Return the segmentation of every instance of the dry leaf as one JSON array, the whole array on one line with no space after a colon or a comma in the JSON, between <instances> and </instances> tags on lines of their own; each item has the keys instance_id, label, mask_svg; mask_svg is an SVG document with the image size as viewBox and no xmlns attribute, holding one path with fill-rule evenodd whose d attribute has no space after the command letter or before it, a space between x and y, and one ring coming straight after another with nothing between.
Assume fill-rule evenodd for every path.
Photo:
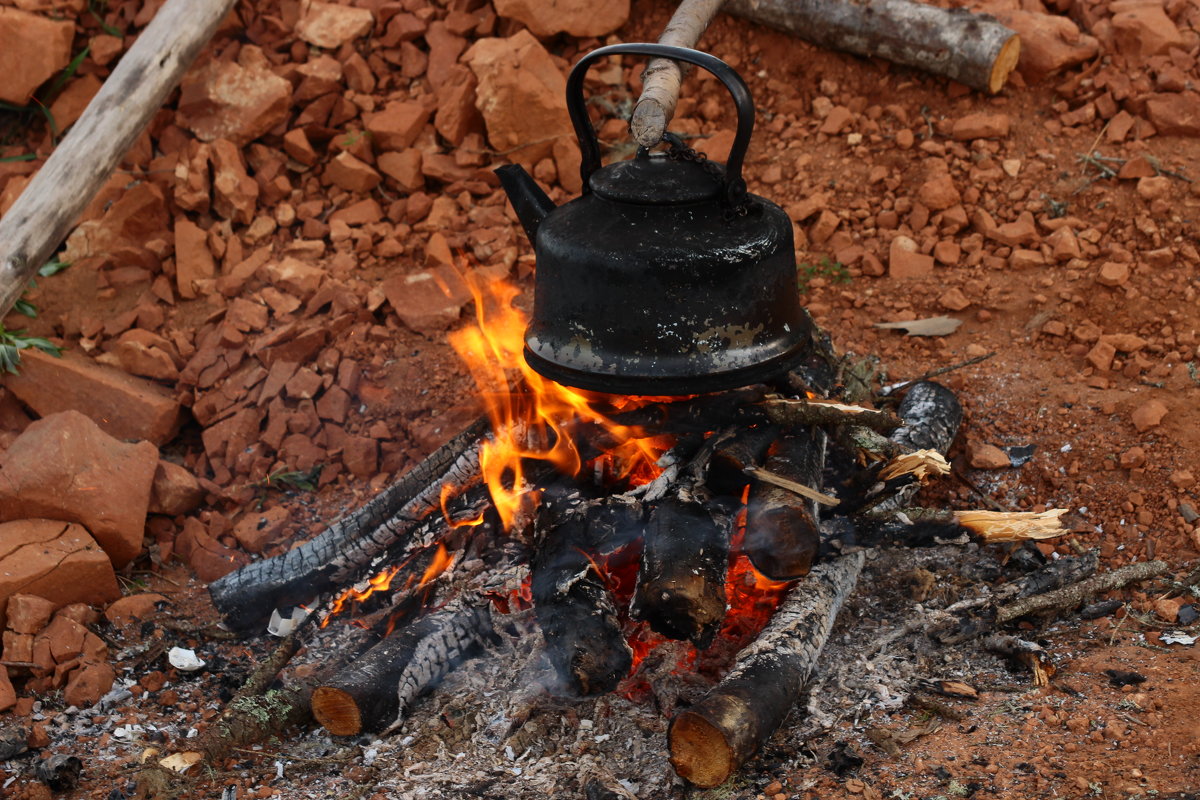
<instances>
[{"instance_id":1,"label":"dry leaf","mask_svg":"<svg viewBox=\"0 0 1200 800\"><path fill-rule=\"evenodd\" d=\"M954 333L963 322L958 319L946 316L941 316L925 319L884 323L874 323L874 327L889 329L904 329L909 336L944 336Z\"/></svg>"},{"instance_id":2,"label":"dry leaf","mask_svg":"<svg viewBox=\"0 0 1200 800\"><path fill-rule=\"evenodd\" d=\"M179 773L184 773L193 766L201 761L203 757L201 753L193 751L172 754L159 761L160 766Z\"/></svg>"}]
</instances>

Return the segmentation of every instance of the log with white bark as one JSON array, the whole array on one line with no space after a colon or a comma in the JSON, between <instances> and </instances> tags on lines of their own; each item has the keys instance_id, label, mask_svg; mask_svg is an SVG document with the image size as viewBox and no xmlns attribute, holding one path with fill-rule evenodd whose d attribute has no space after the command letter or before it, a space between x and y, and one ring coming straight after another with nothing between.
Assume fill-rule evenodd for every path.
<instances>
[{"instance_id":1,"label":"log with white bark","mask_svg":"<svg viewBox=\"0 0 1200 800\"><path fill-rule=\"evenodd\" d=\"M794 35L819 46L869 57L876 57L950 78L977 90L995 93L1001 89L1018 60L1020 45L1018 35L993 17L959 8L949 10L906 0L730 0L725 7L726 12Z\"/></svg>"},{"instance_id":2,"label":"log with white bark","mask_svg":"<svg viewBox=\"0 0 1200 800\"><path fill-rule=\"evenodd\" d=\"M675 111L683 75L682 66L677 62L663 57L651 60L642 74L643 89L630 120L630 130L635 140L644 147L653 147L660 142ZM695 48L698 41L724 0L682 0L658 41L659 44L690 48Z\"/></svg>"},{"instance_id":3,"label":"log with white bark","mask_svg":"<svg viewBox=\"0 0 1200 800\"><path fill-rule=\"evenodd\" d=\"M77 219L146 126L235 4L233 0L167 0L117 65L84 112L0 221L0 319L14 305L38 270L67 236Z\"/></svg>"},{"instance_id":4,"label":"log with white bark","mask_svg":"<svg viewBox=\"0 0 1200 800\"><path fill-rule=\"evenodd\" d=\"M750 757L783 721L799 697L827 641L838 612L854 588L865 558L862 551L816 565L808 575L797 582L760 636L739 654L731 672L701 700L673 718L669 731L670 760L679 776L704 789L720 785Z\"/></svg>"}]
</instances>

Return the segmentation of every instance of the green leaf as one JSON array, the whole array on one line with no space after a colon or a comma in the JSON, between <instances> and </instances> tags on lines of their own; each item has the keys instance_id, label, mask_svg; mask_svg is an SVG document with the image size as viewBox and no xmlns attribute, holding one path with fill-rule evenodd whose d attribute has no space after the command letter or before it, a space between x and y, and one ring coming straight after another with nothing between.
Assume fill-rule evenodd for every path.
<instances>
[{"instance_id":1,"label":"green leaf","mask_svg":"<svg viewBox=\"0 0 1200 800\"><path fill-rule=\"evenodd\" d=\"M48 102L53 99L64 86L75 74L84 60L90 52L90 45L87 45L81 52L77 54L67 66L55 79L45 92L41 95Z\"/></svg>"},{"instance_id":2,"label":"green leaf","mask_svg":"<svg viewBox=\"0 0 1200 800\"><path fill-rule=\"evenodd\" d=\"M18 299L14 304L13 309L19 313L31 318L36 318L38 314L36 307L31 303L23 299Z\"/></svg>"},{"instance_id":3,"label":"green leaf","mask_svg":"<svg viewBox=\"0 0 1200 800\"><path fill-rule=\"evenodd\" d=\"M72 263L56 259L46 263L38 270L38 274L43 277L49 277L58 273L66 269L71 266Z\"/></svg>"},{"instance_id":4,"label":"green leaf","mask_svg":"<svg viewBox=\"0 0 1200 800\"><path fill-rule=\"evenodd\" d=\"M26 153L18 155L0 158L0 163L24 162L34 160L37 156L33 153Z\"/></svg>"},{"instance_id":5,"label":"green leaf","mask_svg":"<svg viewBox=\"0 0 1200 800\"><path fill-rule=\"evenodd\" d=\"M116 37L123 38L124 34L120 29L106 22L101 15L107 10L107 0L88 0L88 11L97 22L105 33Z\"/></svg>"},{"instance_id":6,"label":"green leaf","mask_svg":"<svg viewBox=\"0 0 1200 800\"><path fill-rule=\"evenodd\" d=\"M20 362L20 355L16 347L10 344L0 343L0 373L20 374L17 368Z\"/></svg>"}]
</instances>

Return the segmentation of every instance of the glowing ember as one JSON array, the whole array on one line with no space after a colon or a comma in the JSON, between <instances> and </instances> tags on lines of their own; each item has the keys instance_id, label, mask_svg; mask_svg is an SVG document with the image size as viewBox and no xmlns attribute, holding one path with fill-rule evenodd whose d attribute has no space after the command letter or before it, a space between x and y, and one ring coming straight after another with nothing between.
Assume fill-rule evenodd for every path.
<instances>
[{"instance_id":1,"label":"glowing ember","mask_svg":"<svg viewBox=\"0 0 1200 800\"><path fill-rule=\"evenodd\" d=\"M464 276L475 297L478 327L464 329L449 336L452 345L465 363L479 389L493 428L493 437L481 447L481 473L505 529L510 529L523 503L529 500L522 459L548 461L564 474L579 475L585 465L570 433L579 424L595 424L605 431L613 443L600 466L606 475L651 480L661 472L655 464L665 448L660 438L648 437L641 429L617 424L593 407L595 398L547 379L528 367L522 355L526 316L512 304L520 290L501 280L484 287L474 274ZM643 400L604 398L603 403L629 406Z\"/></svg>"}]
</instances>

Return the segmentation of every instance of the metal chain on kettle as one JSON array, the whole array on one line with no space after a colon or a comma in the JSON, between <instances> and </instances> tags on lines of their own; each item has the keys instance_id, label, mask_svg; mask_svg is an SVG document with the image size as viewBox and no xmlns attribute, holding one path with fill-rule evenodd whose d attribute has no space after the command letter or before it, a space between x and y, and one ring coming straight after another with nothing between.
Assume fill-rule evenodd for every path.
<instances>
[{"instance_id":1,"label":"metal chain on kettle","mask_svg":"<svg viewBox=\"0 0 1200 800\"><path fill-rule=\"evenodd\" d=\"M669 146L667 154L671 160L695 162L721 185L725 186L725 173L721 165L709 159L706 154L685 145L679 136L669 132L663 134L663 139ZM736 218L747 216L750 212L752 205L749 195L744 195L740 201L725 208L723 214L724 221L729 222Z\"/></svg>"}]
</instances>

